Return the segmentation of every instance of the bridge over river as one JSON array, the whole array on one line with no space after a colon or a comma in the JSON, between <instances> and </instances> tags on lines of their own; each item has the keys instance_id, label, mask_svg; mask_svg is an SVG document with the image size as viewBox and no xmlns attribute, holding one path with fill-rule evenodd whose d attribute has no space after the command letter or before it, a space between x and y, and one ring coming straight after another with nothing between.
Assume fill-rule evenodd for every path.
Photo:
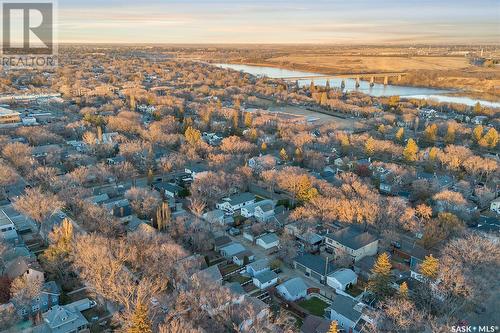
<instances>
[{"instance_id":1,"label":"bridge over river","mask_svg":"<svg viewBox=\"0 0 500 333\"><path fill-rule=\"evenodd\" d=\"M396 77L399 82L403 75L408 74L405 72L391 72L389 73L344 73L346 74L320 75L322 74L315 75L293 76L279 77L276 79L281 79L285 81L311 80L315 80L342 79L352 79L356 80L356 86L359 86L359 81L364 80L369 81L371 86L375 83L375 79L383 79L384 85L387 85L390 77Z\"/></svg>"}]
</instances>

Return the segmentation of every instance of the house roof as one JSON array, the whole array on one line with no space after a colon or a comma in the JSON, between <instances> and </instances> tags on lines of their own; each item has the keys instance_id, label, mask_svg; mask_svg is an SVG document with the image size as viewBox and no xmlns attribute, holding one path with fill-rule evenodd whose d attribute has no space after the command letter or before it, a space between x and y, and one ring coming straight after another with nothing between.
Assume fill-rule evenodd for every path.
<instances>
[{"instance_id":1,"label":"house roof","mask_svg":"<svg viewBox=\"0 0 500 333\"><path fill-rule=\"evenodd\" d=\"M287 292L292 296L298 296L304 292L306 289L307 291L307 286L300 276L295 278L291 279L279 285L282 288L286 289Z\"/></svg>"},{"instance_id":2,"label":"house roof","mask_svg":"<svg viewBox=\"0 0 500 333\"><path fill-rule=\"evenodd\" d=\"M193 276L195 276L201 280L202 281L209 281L213 282L222 281L222 275L217 265L213 265L193 274Z\"/></svg>"},{"instance_id":3,"label":"house roof","mask_svg":"<svg viewBox=\"0 0 500 333\"><path fill-rule=\"evenodd\" d=\"M223 218L225 214L224 211L223 211L219 209L214 209L216 210L209 211L204 214L204 217L209 220L217 219L219 218Z\"/></svg>"},{"instance_id":4,"label":"house roof","mask_svg":"<svg viewBox=\"0 0 500 333\"><path fill-rule=\"evenodd\" d=\"M312 315L308 315L305 319L301 328L301 332L304 333L326 333L329 331L330 325L330 321L326 319L316 316Z\"/></svg>"},{"instance_id":5,"label":"house roof","mask_svg":"<svg viewBox=\"0 0 500 333\"><path fill-rule=\"evenodd\" d=\"M36 262L31 262L22 257L20 257L8 263L6 266L7 275L11 280L16 278L22 275L31 268L38 271L43 272L43 271Z\"/></svg>"},{"instance_id":6,"label":"house roof","mask_svg":"<svg viewBox=\"0 0 500 333\"><path fill-rule=\"evenodd\" d=\"M228 202L232 205L237 205L254 200L255 200L255 196L253 193L247 192L243 192L245 193L239 193L231 196L225 199L224 200Z\"/></svg>"},{"instance_id":7,"label":"house roof","mask_svg":"<svg viewBox=\"0 0 500 333\"><path fill-rule=\"evenodd\" d=\"M335 279L342 284L347 284L352 282L356 280L357 276L355 272L349 269L343 268L342 268L330 274L329 277L331 277Z\"/></svg>"},{"instance_id":8,"label":"house roof","mask_svg":"<svg viewBox=\"0 0 500 333\"><path fill-rule=\"evenodd\" d=\"M265 283L277 278L278 276L274 271L268 270L269 271L265 271L258 274L253 278L256 278L261 283Z\"/></svg>"},{"instance_id":9,"label":"house roof","mask_svg":"<svg viewBox=\"0 0 500 333\"><path fill-rule=\"evenodd\" d=\"M324 236L332 239L345 246L354 250L360 249L369 244L373 242L377 241L377 237L357 227L351 226L348 227L329 234Z\"/></svg>"},{"instance_id":10,"label":"house roof","mask_svg":"<svg viewBox=\"0 0 500 333\"><path fill-rule=\"evenodd\" d=\"M326 268L326 258L322 257L323 256L308 254L303 254L305 255L297 256L294 261L304 266L321 275L328 275L328 274L334 270L334 265L330 260L328 263L328 268ZM327 270L325 274L325 269Z\"/></svg>"},{"instance_id":11,"label":"house roof","mask_svg":"<svg viewBox=\"0 0 500 333\"><path fill-rule=\"evenodd\" d=\"M373 256L368 256L364 257L353 265L358 268L362 271L369 272L372 268L376 260L377 259Z\"/></svg>"},{"instance_id":12,"label":"house roof","mask_svg":"<svg viewBox=\"0 0 500 333\"><path fill-rule=\"evenodd\" d=\"M214 242L215 246L220 247L220 246L232 243L232 239L228 236L224 235L217 237L214 240Z\"/></svg>"},{"instance_id":13,"label":"house roof","mask_svg":"<svg viewBox=\"0 0 500 333\"><path fill-rule=\"evenodd\" d=\"M222 249L220 250L225 252L227 256L232 256L237 254L246 250L246 248L242 245L239 243L234 243L221 248Z\"/></svg>"},{"instance_id":14,"label":"house roof","mask_svg":"<svg viewBox=\"0 0 500 333\"><path fill-rule=\"evenodd\" d=\"M266 244L271 244L277 241L279 241L279 237L274 233L269 233L259 238L261 240Z\"/></svg>"},{"instance_id":15,"label":"house roof","mask_svg":"<svg viewBox=\"0 0 500 333\"><path fill-rule=\"evenodd\" d=\"M257 260L254 262L247 265L247 267L251 268L255 271L259 271L270 268L269 263L269 259L267 258L263 258L258 260Z\"/></svg>"},{"instance_id":16,"label":"house roof","mask_svg":"<svg viewBox=\"0 0 500 333\"><path fill-rule=\"evenodd\" d=\"M305 232L307 233L295 235L297 236L296 237L305 242L309 244L315 244L320 243L323 239L323 237L322 236L312 232Z\"/></svg>"},{"instance_id":17,"label":"house roof","mask_svg":"<svg viewBox=\"0 0 500 333\"><path fill-rule=\"evenodd\" d=\"M74 310L69 308L70 307L55 305L48 311L42 315L46 324L54 331L63 326L65 327L64 331L71 332L69 331L75 330L79 327L88 324L88 322L79 311Z\"/></svg>"},{"instance_id":18,"label":"house roof","mask_svg":"<svg viewBox=\"0 0 500 333\"><path fill-rule=\"evenodd\" d=\"M154 189L155 188L159 190L164 190L174 193L182 190L184 189L180 186L176 184L170 183L162 182L154 185Z\"/></svg>"},{"instance_id":19,"label":"house roof","mask_svg":"<svg viewBox=\"0 0 500 333\"><path fill-rule=\"evenodd\" d=\"M332 304L325 310L331 309L352 321L356 323L361 317L361 312L355 309L355 307L359 302L347 296L340 295L342 294L337 294L333 299Z\"/></svg>"}]
</instances>

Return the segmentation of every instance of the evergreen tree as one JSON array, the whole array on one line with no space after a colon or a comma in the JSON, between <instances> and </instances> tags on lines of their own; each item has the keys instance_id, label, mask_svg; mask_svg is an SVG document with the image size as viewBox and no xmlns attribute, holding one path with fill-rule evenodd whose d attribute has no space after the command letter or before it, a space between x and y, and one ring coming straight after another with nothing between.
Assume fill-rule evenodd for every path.
<instances>
[{"instance_id":1,"label":"evergreen tree","mask_svg":"<svg viewBox=\"0 0 500 333\"><path fill-rule=\"evenodd\" d=\"M373 293L382 298L389 294L391 289L390 285L391 279L391 270L392 266L388 254L384 252L377 259L371 271L372 274L370 278L368 287Z\"/></svg>"},{"instance_id":2,"label":"evergreen tree","mask_svg":"<svg viewBox=\"0 0 500 333\"><path fill-rule=\"evenodd\" d=\"M261 145L261 150L264 154L267 150L267 145L264 141Z\"/></svg>"},{"instance_id":3,"label":"evergreen tree","mask_svg":"<svg viewBox=\"0 0 500 333\"><path fill-rule=\"evenodd\" d=\"M316 89L315 88L314 81L311 81L310 86L310 90L311 94L315 92Z\"/></svg>"},{"instance_id":4,"label":"evergreen tree","mask_svg":"<svg viewBox=\"0 0 500 333\"><path fill-rule=\"evenodd\" d=\"M375 151L375 140L370 136L365 143L365 153L369 156L373 156L373 155Z\"/></svg>"},{"instance_id":5,"label":"evergreen tree","mask_svg":"<svg viewBox=\"0 0 500 333\"><path fill-rule=\"evenodd\" d=\"M327 333L339 333L338 326L338 325L337 321L332 321L330 325L329 329Z\"/></svg>"},{"instance_id":6,"label":"evergreen tree","mask_svg":"<svg viewBox=\"0 0 500 333\"><path fill-rule=\"evenodd\" d=\"M482 137L484 129L482 125L478 125L474 128L473 133L473 137L476 142L477 142L478 144Z\"/></svg>"},{"instance_id":7,"label":"evergreen tree","mask_svg":"<svg viewBox=\"0 0 500 333\"><path fill-rule=\"evenodd\" d=\"M406 146L404 150L403 151L403 155L406 161L411 162L413 162L417 160L417 154L419 150L418 146L417 145L414 140L410 138L408 141Z\"/></svg>"},{"instance_id":8,"label":"evergreen tree","mask_svg":"<svg viewBox=\"0 0 500 333\"><path fill-rule=\"evenodd\" d=\"M147 306L141 303L142 302L137 302L135 309L130 319L130 324L126 331L128 333L152 333L152 323L149 317L148 312Z\"/></svg>"},{"instance_id":9,"label":"evergreen tree","mask_svg":"<svg viewBox=\"0 0 500 333\"><path fill-rule=\"evenodd\" d=\"M285 149L283 147L280 151L280 157L283 161L287 161L288 159L288 155Z\"/></svg>"},{"instance_id":10,"label":"evergreen tree","mask_svg":"<svg viewBox=\"0 0 500 333\"><path fill-rule=\"evenodd\" d=\"M201 133L200 131L189 126L186 130L185 133L185 137L187 142L192 145L195 145L201 141Z\"/></svg>"},{"instance_id":11,"label":"evergreen tree","mask_svg":"<svg viewBox=\"0 0 500 333\"><path fill-rule=\"evenodd\" d=\"M409 292L408 286L406 282L403 282L399 287L399 296L407 299Z\"/></svg>"},{"instance_id":12,"label":"evergreen tree","mask_svg":"<svg viewBox=\"0 0 500 333\"><path fill-rule=\"evenodd\" d=\"M438 274L439 264L439 259L435 258L431 255L425 257L424 261L420 264L420 268L419 270L422 275L429 279L434 279L436 278Z\"/></svg>"},{"instance_id":13,"label":"evergreen tree","mask_svg":"<svg viewBox=\"0 0 500 333\"><path fill-rule=\"evenodd\" d=\"M320 105L326 105L327 101L328 101L328 97L326 92L322 92L321 95L320 101Z\"/></svg>"},{"instance_id":14,"label":"evergreen tree","mask_svg":"<svg viewBox=\"0 0 500 333\"><path fill-rule=\"evenodd\" d=\"M151 168L148 170L147 177L147 184L150 185L153 183L153 171Z\"/></svg>"},{"instance_id":15,"label":"evergreen tree","mask_svg":"<svg viewBox=\"0 0 500 333\"><path fill-rule=\"evenodd\" d=\"M478 102L477 102L474 107L474 109L473 109L475 114L481 114L482 110L482 107L480 103Z\"/></svg>"},{"instance_id":16,"label":"evergreen tree","mask_svg":"<svg viewBox=\"0 0 500 333\"><path fill-rule=\"evenodd\" d=\"M250 128L252 125L252 116L250 112L246 112L245 114L244 121L245 127Z\"/></svg>"},{"instance_id":17,"label":"evergreen tree","mask_svg":"<svg viewBox=\"0 0 500 333\"><path fill-rule=\"evenodd\" d=\"M396 134L396 140L400 142L402 142L404 137L404 128L400 127L402 128L399 128Z\"/></svg>"},{"instance_id":18,"label":"evergreen tree","mask_svg":"<svg viewBox=\"0 0 500 333\"><path fill-rule=\"evenodd\" d=\"M299 161L298 162L302 161L302 152L300 148L296 148L295 153L295 161Z\"/></svg>"}]
</instances>

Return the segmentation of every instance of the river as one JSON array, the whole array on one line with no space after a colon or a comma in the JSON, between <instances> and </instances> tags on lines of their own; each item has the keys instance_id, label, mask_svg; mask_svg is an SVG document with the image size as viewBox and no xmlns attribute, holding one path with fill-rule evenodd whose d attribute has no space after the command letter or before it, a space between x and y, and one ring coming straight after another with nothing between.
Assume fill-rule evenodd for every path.
<instances>
[{"instance_id":1,"label":"river","mask_svg":"<svg viewBox=\"0 0 500 333\"><path fill-rule=\"evenodd\" d=\"M359 91L369 95L377 97L384 96L392 96L396 95L405 98L430 99L436 100L440 102L457 103L473 106L479 101L482 106L500 108L500 102L493 102L471 98L472 97L449 95L458 91L445 90L433 88L387 85L376 83L372 86L366 81L360 81L360 86L356 89L354 79L345 79L345 91ZM323 74L291 70L271 67L248 65L230 64L215 64L220 67L232 69L245 72L257 76L266 76L270 78L302 77L320 75L325 75ZM329 79L330 87L340 87L343 79ZM311 79L298 80L300 86L310 85ZM326 85L326 79L318 79L314 81L316 85Z\"/></svg>"}]
</instances>

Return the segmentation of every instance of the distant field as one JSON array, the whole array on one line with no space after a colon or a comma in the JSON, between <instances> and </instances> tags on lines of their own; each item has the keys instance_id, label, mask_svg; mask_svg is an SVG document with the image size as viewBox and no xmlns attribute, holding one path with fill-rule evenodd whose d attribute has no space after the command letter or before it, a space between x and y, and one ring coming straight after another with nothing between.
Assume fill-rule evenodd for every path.
<instances>
[{"instance_id":1,"label":"distant field","mask_svg":"<svg viewBox=\"0 0 500 333\"><path fill-rule=\"evenodd\" d=\"M465 57L422 57L388 56L359 56L323 55L307 54L305 55L289 55L271 58L266 59L266 63L280 66L285 64L292 65L297 68L303 69L327 71L333 73L370 72L388 72L414 70L424 69L427 70L454 70L467 68L469 65Z\"/></svg>"}]
</instances>

